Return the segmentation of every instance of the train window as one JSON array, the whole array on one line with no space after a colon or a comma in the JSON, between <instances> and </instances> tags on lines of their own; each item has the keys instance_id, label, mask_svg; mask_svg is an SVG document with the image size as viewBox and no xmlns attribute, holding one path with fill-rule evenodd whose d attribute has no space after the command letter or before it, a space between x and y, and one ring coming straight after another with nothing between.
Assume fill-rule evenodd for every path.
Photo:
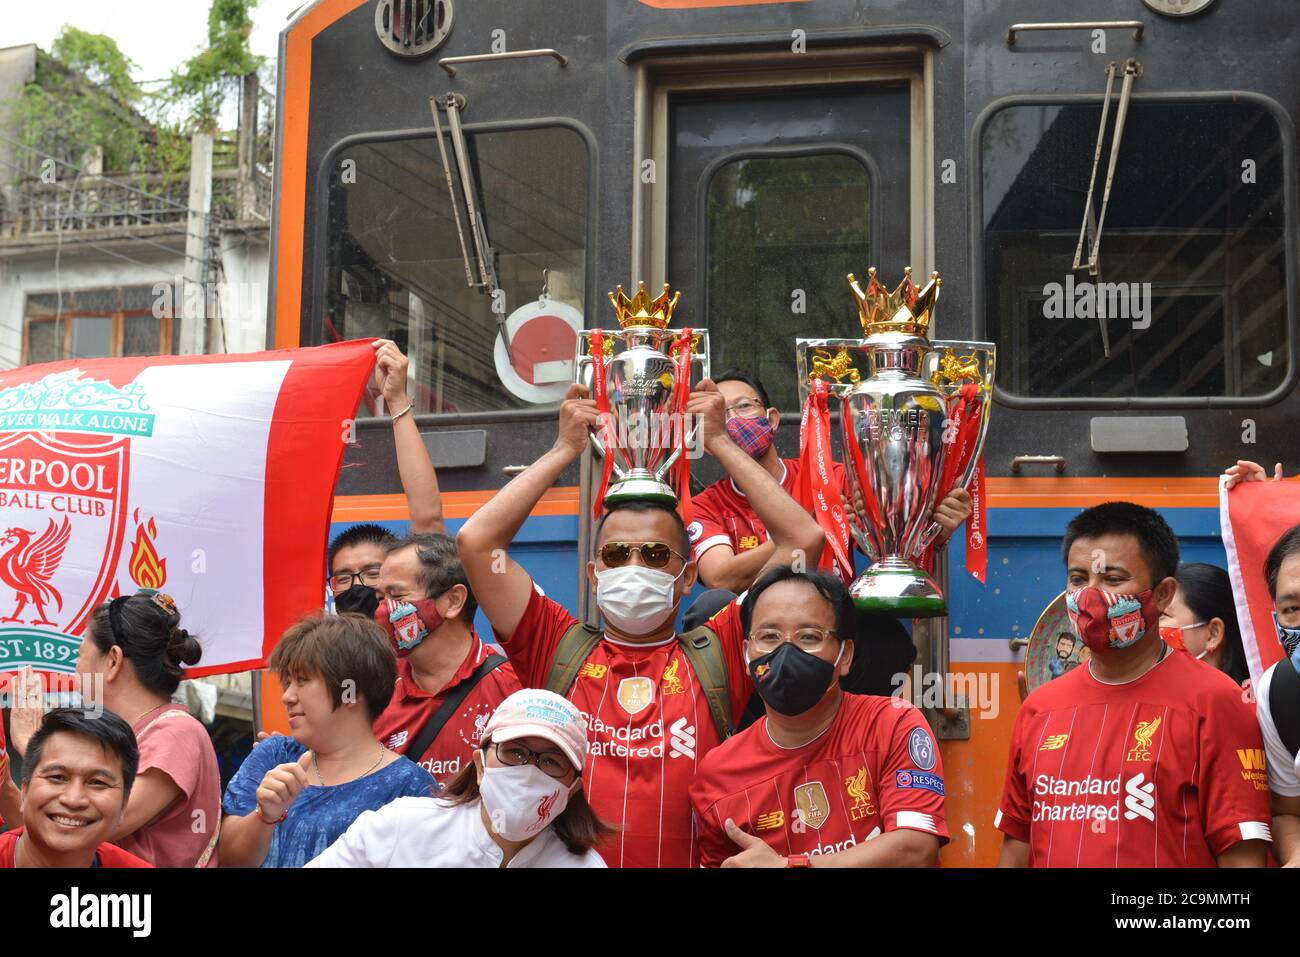
<instances>
[{"instance_id":1,"label":"train window","mask_svg":"<svg viewBox=\"0 0 1300 957\"><path fill-rule=\"evenodd\" d=\"M1135 101L1130 106L1101 237L1097 275L1071 270L1085 209L1101 112L1101 104L1015 104L992 114L981 131L984 313L986 333L999 344L999 377L1002 390L1019 397L1057 400L1077 398L1150 399L1259 397L1279 388L1289 373L1283 146L1279 125L1267 108L1253 101ZM1093 223L1101 204L1116 110L1112 107L1094 189ZM1083 262L1094 237L1090 226Z\"/></svg>"},{"instance_id":2,"label":"train window","mask_svg":"<svg viewBox=\"0 0 1300 957\"><path fill-rule=\"evenodd\" d=\"M537 407L536 392L518 384L534 373L552 375L572 356L574 341L567 328L530 329L514 338L512 390L503 385L497 362L498 317L538 299L546 277L549 297L582 312L586 273L588 165L587 147L578 133L560 126L492 132L466 132L470 172L476 189L475 202L493 250L500 294L492 298L467 284L465 262L438 143L434 136L378 140L351 145L339 153L329 185L325 340L378 336L394 339L409 357L415 412L474 412ZM458 212L468 254L477 274L476 254L463 204ZM459 196L459 174L451 158Z\"/></svg>"},{"instance_id":3,"label":"train window","mask_svg":"<svg viewBox=\"0 0 1300 957\"><path fill-rule=\"evenodd\" d=\"M798 410L797 385L792 374L791 338L815 324L819 335L838 337L862 334L846 292L845 275L871 261L871 186L868 168L855 156L842 153L816 153L809 155L739 158L718 167L707 184L707 319L715 371L735 366L761 378L775 407L787 411Z\"/></svg>"}]
</instances>

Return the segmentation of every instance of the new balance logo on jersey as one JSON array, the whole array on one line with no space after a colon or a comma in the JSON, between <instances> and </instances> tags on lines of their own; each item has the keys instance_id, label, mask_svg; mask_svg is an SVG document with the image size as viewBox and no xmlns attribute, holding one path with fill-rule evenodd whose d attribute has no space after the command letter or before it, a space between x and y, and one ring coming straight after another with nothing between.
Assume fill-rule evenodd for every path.
<instances>
[{"instance_id":1,"label":"new balance logo on jersey","mask_svg":"<svg viewBox=\"0 0 1300 957\"><path fill-rule=\"evenodd\" d=\"M755 829L761 831L778 829L784 827L785 820L783 810L778 810L761 814L755 819Z\"/></svg>"},{"instance_id":2,"label":"new balance logo on jersey","mask_svg":"<svg viewBox=\"0 0 1300 957\"><path fill-rule=\"evenodd\" d=\"M408 738L408 731L404 729L391 735L386 742L386 746L391 750L395 750L403 746L406 742Z\"/></svg>"},{"instance_id":3,"label":"new balance logo on jersey","mask_svg":"<svg viewBox=\"0 0 1300 957\"><path fill-rule=\"evenodd\" d=\"M1058 750L1064 747L1069 737L1068 733L1061 733L1047 736L1044 740L1039 750L1043 751L1054 750Z\"/></svg>"},{"instance_id":4,"label":"new balance logo on jersey","mask_svg":"<svg viewBox=\"0 0 1300 957\"><path fill-rule=\"evenodd\" d=\"M1124 816L1126 820L1131 820L1141 817L1154 823L1154 812L1155 800L1154 793L1155 785L1154 781L1144 784L1146 774L1140 773L1125 782Z\"/></svg>"},{"instance_id":5,"label":"new balance logo on jersey","mask_svg":"<svg viewBox=\"0 0 1300 957\"><path fill-rule=\"evenodd\" d=\"M695 749L696 743L696 730L694 725L688 725L684 717L674 722L670 727L669 757L683 757L692 759L696 757Z\"/></svg>"}]
</instances>

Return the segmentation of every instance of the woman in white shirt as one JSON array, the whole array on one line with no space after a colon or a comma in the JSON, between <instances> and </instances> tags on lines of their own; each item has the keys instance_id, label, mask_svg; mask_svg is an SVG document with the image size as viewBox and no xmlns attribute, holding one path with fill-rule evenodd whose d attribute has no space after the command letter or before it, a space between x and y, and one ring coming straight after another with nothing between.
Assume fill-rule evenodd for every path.
<instances>
[{"instance_id":1,"label":"woman in white shirt","mask_svg":"<svg viewBox=\"0 0 1300 957\"><path fill-rule=\"evenodd\" d=\"M567 699L546 690L525 689L508 696L491 716L473 762L435 798L402 797L377 810L363 813L335 843L306 865L320 867L606 867L594 847L616 830L597 818L583 796L581 774L587 751L587 726L581 714Z\"/></svg>"}]
</instances>

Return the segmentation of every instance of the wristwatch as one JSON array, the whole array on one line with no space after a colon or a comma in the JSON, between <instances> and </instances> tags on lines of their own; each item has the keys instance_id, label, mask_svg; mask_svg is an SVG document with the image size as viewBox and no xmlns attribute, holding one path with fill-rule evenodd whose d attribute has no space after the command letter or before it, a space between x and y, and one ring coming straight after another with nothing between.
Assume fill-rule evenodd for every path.
<instances>
[{"instance_id":1,"label":"wristwatch","mask_svg":"<svg viewBox=\"0 0 1300 957\"><path fill-rule=\"evenodd\" d=\"M787 855L786 862L786 868L811 868L812 866L809 855L805 854Z\"/></svg>"}]
</instances>

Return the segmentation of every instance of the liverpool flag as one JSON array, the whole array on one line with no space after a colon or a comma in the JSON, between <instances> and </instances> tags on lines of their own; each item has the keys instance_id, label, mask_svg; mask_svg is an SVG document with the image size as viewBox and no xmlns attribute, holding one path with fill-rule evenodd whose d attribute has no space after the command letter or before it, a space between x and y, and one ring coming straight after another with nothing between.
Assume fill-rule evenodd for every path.
<instances>
[{"instance_id":1,"label":"liverpool flag","mask_svg":"<svg viewBox=\"0 0 1300 957\"><path fill-rule=\"evenodd\" d=\"M187 672L190 677L259 667L287 625L321 604L326 544L334 486L360 395L375 360L368 339L319 347L237 355L143 357L63 361L0 372L0 673L31 666L49 672L72 672L87 621L98 604L143 587L171 594L182 614L182 623L203 645L202 661Z\"/></svg>"},{"instance_id":2,"label":"liverpool flag","mask_svg":"<svg viewBox=\"0 0 1300 957\"><path fill-rule=\"evenodd\" d=\"M1242 482L1226 490L1220 479L1220 522L1243 644L1253 684L1257 684L1264 671L1283 656L1283 649L1277 638L1272 616L1273 602L1268 593L1264 564L1269 550L1285 531L1300 523L1300 483L1289 481L1258 481Z\"/></svg>"}]
</instances>

